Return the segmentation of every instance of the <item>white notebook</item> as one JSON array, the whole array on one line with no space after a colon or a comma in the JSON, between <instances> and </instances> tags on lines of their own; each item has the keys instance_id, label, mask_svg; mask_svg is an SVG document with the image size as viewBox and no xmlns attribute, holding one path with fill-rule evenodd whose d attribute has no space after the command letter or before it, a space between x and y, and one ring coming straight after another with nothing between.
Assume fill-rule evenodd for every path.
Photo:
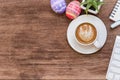
<instances>
[{"instance_id":1,"label":"white notebook","mask_svg":"<svg viewBox=\"0 0 120 80\"><path fill-rule=\"evenodd\" d=\"M109 18L114 21L116 21L120 20L120 0L118 0L116 3L116 4L112 12L113 13L111 13Z\"/></svg>"}]
</instances>

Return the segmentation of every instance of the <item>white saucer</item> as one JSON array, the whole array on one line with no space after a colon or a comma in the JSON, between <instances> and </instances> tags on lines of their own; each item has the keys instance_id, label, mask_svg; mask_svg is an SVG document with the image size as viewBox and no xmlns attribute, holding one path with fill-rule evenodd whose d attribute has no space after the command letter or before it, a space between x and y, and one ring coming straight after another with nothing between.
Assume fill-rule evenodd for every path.
<instances>
[{"instance_id":1,"label":"white saucer","mask_svg":"<svg viewBox=\"0 0 120 80\"><path fill-rule=\"evenodd\" d=\"M67 32L67 39L69 44L73 49L79 53L86 54L91 54L96 52L101 49L96 48L94 45L84 46L83 46L77 43L74 37L74 33L73 33L77 26L82 23L87 22L91 23L96 26L97 26L97 29L99 33L98 32L98 37L97 41L99 41L99 42L102 46L103 47L106 41L107 35L107 31L105 25L102 20L101 21L98 17L91 15L82 15L72 21L69 26Z\"/></svg>"}]
</instances>

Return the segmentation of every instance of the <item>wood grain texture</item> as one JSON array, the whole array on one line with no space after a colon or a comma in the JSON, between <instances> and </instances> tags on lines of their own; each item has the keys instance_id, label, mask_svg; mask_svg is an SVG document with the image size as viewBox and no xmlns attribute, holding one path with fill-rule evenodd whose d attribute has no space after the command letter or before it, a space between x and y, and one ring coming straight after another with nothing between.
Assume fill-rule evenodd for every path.
<instances>
[{"instance_id":1,"label":"wood grain texture","mask_svg":"<svg viewBox=\"0 0 120 80\"><path fill-rule=\"evenodd\" d=\"M62 79L71 80L69 79L77 80L75 79L82 80L105 80L105 77L108 65L112 50L115 38L116 35L119 34L120 29L119 27L113 30L110 29L110 24L114 22L110 21L108 17L111 12L116 1L117 0L104 0L105 4L102 7L99 14L97 16L103 20L107 28L108 34L108 36L107 41L105 45L100 51L95 54L89 55L85 55L79 54L72 50L68 44L66 38L66 34L67 28L69 24L71 21L66 18L65 14L61 15L56 14L51 10L49 0L0 0L0 79L2 80L4 79L9 80L7 79L14 80L12 79L21 80L39 80L48 79L48 80L52 79L59 80L57 79L64 80ZM71 0L66 0L68 4Z\"/></svg>"}]
</instances>

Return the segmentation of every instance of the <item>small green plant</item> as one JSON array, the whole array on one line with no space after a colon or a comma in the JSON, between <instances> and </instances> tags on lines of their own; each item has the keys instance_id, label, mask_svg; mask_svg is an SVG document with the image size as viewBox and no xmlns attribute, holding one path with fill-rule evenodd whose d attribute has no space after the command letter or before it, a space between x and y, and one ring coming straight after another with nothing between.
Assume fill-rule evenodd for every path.
<instances>
[{"instance_id":1,"label":"small green plant","mask_svg":"<svg viewBox=\"0 0 120 80\"><path fill-rule=\"evenodd\" d=\"M98 8L98 6L105 4L99 0L86 0L80 4L86 7L85 11L87 15L88 14L88 10L91 9L95 10L96 12L96 10L99 11Z\"/></svg>"}]
</instances>

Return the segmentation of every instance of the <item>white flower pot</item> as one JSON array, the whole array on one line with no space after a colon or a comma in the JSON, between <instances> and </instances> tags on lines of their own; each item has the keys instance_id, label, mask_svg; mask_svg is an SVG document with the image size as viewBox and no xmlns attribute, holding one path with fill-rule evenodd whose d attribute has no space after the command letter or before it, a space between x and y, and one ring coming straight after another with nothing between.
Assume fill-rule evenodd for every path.
<instances>
[{"instance_id":1,"label":"white flower pot","mask_svg":"<svg viewBox=\"0 0 120 80\"><path fill-rule=\"evenodd\" d=\"M97 10L93 11L95 10L89 9L88 12L95 14L99 13L98 12ZM86 6L85 8L82 4L81 7L83 10L86 10ZM98 10L102 7L100 6L102 5L98 6ZM103 0L99 0L102 2L103 2ZM83 3L85 0L82 0Z\"/></svg>"}]
</instances>

